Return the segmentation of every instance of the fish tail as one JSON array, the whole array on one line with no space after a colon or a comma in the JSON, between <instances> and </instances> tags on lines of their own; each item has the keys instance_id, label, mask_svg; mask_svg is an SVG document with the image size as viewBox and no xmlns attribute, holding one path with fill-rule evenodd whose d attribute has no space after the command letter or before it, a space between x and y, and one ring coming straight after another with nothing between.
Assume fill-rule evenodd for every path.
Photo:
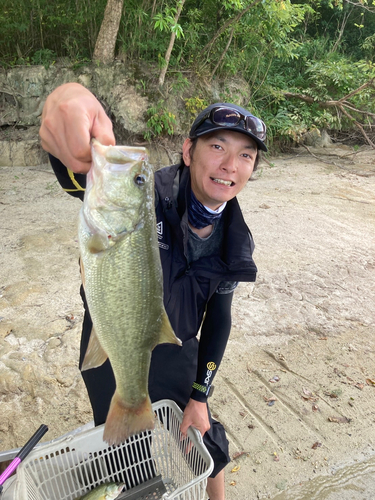
<instances>
[{"instance_id":1,"label":"fish tail","mask_svg":"<svg viewBox=\"0 0 375 500\"><path fill-rule=\"evenodd\" d=\"M154 427L154 422L155 418L152 409L150 398L147 396L143 403L137 407L127 407L125 406L121 397L116 390L112 399L104 430L103 439L110 445L117 445L123 442L132 435L148 430L152 430Z\"/></svg>"}]
</instances>

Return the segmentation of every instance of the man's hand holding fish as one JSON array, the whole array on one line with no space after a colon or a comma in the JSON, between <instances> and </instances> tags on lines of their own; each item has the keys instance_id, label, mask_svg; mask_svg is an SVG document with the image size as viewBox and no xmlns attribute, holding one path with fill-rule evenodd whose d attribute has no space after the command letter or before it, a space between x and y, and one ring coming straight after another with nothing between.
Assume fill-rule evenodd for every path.
<instances>
[{"instance_id":1,"label":"man's hand holding fish","mask_svg":"<svg viewBox=\"0 0 375 500\"><path fill-rule=\"evenodd\" d=\"M91 137L96 138L102 145L114 145L116 141L112 129L112 124L98 100L84 87L78 84L72 83L59 86L49 97L45 104L42 115L42 121L39 133L41 140L42 147L51 154L57 157L73 172L86 174L90 169L92 160L91 153Z\"/></svg>"}]
</instances>

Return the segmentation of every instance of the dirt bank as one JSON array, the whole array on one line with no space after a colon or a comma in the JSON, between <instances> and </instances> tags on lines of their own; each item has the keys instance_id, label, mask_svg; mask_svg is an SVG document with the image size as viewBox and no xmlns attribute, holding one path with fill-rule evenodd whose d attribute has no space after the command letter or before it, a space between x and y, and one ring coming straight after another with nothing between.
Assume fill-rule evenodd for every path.
<instances>
[{"instance_id":1,"label":"dirt bank","mask_svg":"<svg viewBox=\"0 0 375 500\"><path fill-rule=\"evenodd\" d=\"M330 475L341 466L360 460L367 460L374 455L375 364L374 360L375 338L375 154L366 148L355 153L349 147L313 150L331 164L323 163L302 150L288 157L273 158L270 165L263 162L240 196L240 202L256 243L255 259L260 272L256 284L241 284L235 294L232 333L211 401L212 411L227 427L233 461L226 473L227 499L271 498L317 476ZM48 165L37 167L0 167L0 229L1 235L0 276L0 451L20 446L41 423L47 423L50 430L44 439L49 440L91 420L90 407L77 366L82 309L79 294L79 277L76 223L80 202L61 192Z\"/></svg>"}]
</instances>

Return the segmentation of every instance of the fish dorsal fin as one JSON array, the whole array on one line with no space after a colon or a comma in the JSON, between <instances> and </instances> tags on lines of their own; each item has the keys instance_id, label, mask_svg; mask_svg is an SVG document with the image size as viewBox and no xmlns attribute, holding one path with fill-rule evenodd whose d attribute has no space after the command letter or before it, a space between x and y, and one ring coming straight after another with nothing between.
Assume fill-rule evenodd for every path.
<instances>
[{"instance_id":1,"label":"fish dorsal fin","mask_svg":"<svg viewBox=\"0 0 375 500\"><path fill-rule=\"evenodd\" d=\"M89 341L83 362L82 364L81 371L84 371L89 369L96 368L100 366L107 360L108 356L102 347L95 332L94 327L92 329Z\"/></svg>"},{"instance_id":2,"label":"fish dorsal fin","mask_svg":"<svg viewBox=\"0 0 375 500\"><path fill-rule=\"evenodd\" d=\"M182 345L182 342L176 336L171 325L168 317L165 311L165 309L162 314L162 317L161 332L159 340L159 344L166 343L171 343L176 344L180 346Z\"/></svg>"}]
</instances>

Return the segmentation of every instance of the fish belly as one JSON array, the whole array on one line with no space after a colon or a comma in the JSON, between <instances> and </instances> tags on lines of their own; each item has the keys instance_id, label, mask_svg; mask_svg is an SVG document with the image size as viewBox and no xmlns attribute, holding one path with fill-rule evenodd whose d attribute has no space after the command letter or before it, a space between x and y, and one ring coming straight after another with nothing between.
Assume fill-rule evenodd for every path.
<instances>
[{"instance_id":1,"label":"fish belly","mask_svg":"<svg viewBox=\"0 0 375 500\"><path fill-rule=\"evenodd\" d=\"M105 439L112 444L118 444L134 433L153 428L154 418L148 394L148 376L152 349L160 342L165 315L162 293L162 273L156 239L152 235L151 228L144 227L125 236L110 249L96 254L85 252L83 259L86 296L96 335L112 366L116 382L116 390L106 423ZM116 423L121 420L121 425Z\"/></svg>"}]
</instances>

